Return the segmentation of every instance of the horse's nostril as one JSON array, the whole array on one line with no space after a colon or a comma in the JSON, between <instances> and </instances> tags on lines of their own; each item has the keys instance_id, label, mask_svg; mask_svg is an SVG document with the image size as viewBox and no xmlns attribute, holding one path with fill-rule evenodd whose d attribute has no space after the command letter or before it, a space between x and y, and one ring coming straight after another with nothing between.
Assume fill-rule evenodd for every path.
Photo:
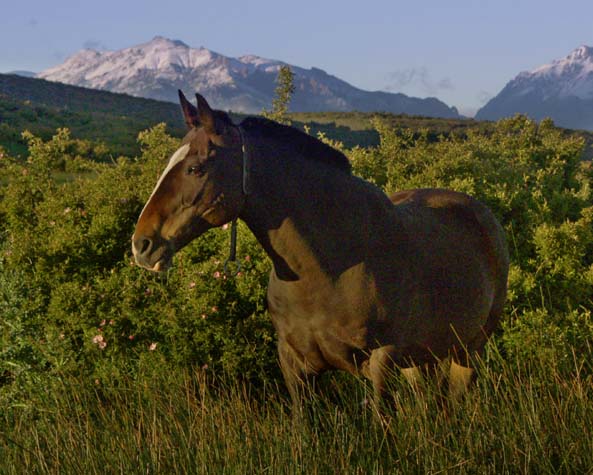
<instances>
[{"instance_id":1,"label":"horse's nostril","mask_svg":"<svg viewBox=\"0 0 593 475\"><path fill-rule=\"evenodd\" d=\"M140 254L142 255L149 251L152 245L152 241L151 240L147 238L143 238L142 240L141 238Z\"/></svg>"}]
</instances>

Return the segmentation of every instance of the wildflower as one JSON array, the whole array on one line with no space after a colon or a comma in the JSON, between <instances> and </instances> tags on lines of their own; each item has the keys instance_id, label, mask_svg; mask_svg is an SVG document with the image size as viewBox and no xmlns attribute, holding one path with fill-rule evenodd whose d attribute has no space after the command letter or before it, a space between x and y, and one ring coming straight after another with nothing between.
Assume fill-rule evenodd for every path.
<instances>
[{"instance_id":1,"label":"wildflower","mask_svg":"<svg viewBox=\"0 0 593 475\"><path fill-rule=\"evenodd\" d=\"M214 313L218 312L218 308L217 306L213 306L211 309L212 312Z\"/></svg>"},{"instance_id":2,"label":"wildflower","mask_svg":"<svg viewBox=\"0 0 593 475\"><path fill-rule=\"evenodd\" d=\"M222 226L222 230L227 230L229 227L229 223L227 223Z\"/></svg>"},{"instance_id":3,"label":"wildflower","mask_svg":"<svg viewBox=\"0 0 593 475\"><path fill-rule=\"evenodd\" d=\"M65 334L64 333L60 333L59 335L59 339L62 340L66 339L65 338Z\"/></svg>"},{"instance_id":4,"label":"wildflower","mask_svg":"<svg viewBox=\"0 0 593 475\"><path fill-rule=\"evenodd\" d=\"M135 336L136 335L130 334L128 337L128 338L130 341L134 340Z\"/></svg>"},{"instance_id":5,"label":"wildflower","mask_svg":"<svg viewBox=\"0 0 593 475\"><path fill-rule=\"evenodd\" d=\"M219 279L221 277L221 273L219 271L215 271L217 272L214 272L213 276L215 279Z\"/></svg>"},{"instance_id":6,"label":"wildflower","mask_svg":"<svg viewBox=\"0 0 593 475\"><path fill-rule=\"evenodd\" d=\"M240 277L239 278L243 276L243 272L242 271L238 271L240 272L237 272L236 277Z\"/></svg>"},{"instance_id":7,"label":"wildflower","mask_svg":"<svg viewBox=\"0 0 593 475\"><path fill-rule=\"evenodd\" d=\"M149 347L149 351L153 351L157 348L157 344L158 343L155 342L151 343Z\"/></svg>"},{"instance_id":8,"label":"wildflower","mask_svg":"<svg viewBox=\"0 0 593 475\"><path fill-rule=\"evenodd\" d=\"M189 283L189 288L192 289L196 287L196 283L192 281L192 282Z\"/></svg>"},{"instance_id":9,"label":"wildflower","mask_svg":"<svg viewBox=\"0 0 593 475\"><path fill-rule=\"evenodd\" d=\"M207 370L209 366L207 365L209 364L205 364L202 366L202 370Z\"/></svg>"},{"instance_id":10,"label":"wildflower","mask_svg":"<svg viewBox=\"0 0 593 475\"><path fill-rule=\"evenodd\" d=\"M63 212L63 214L67 214L71 212L71 208L70 207L66 207Z\"/></svg>"},{"instance_id":11,"label":"wildflower","mask_svg":"<svg viewBox=\"0 0 593 475\"><path fill-rule=\"evenodd\" d=\"M94 385L98 385L100 384L100 380L99 379L95 379L94 383L96 384Z\"/></svg>"},{"instance_id":12,"label":"wildflower","mask_svg":"<svg viewBox=\"0 0 593 475\"><path fill-rule=\"evenodd\" d=\"M244 261L250 262L251 258L250 255L246 255L244 259L246 260Z\"/></svg>"},{"instance_id":13,"label":"wildflower","mask_svg":"<svg viewBox=\"0 0 593 475\"><path fill-rule=\"evenodd\" d=\"M106 325L106 321L107 320L103 319L100 324L101 328L102 327Z\"/></svg>"},{"instance_id":14,"label":"wildflower","mask_svg":"<svg viewBox=\"0 0 593 475\"><path fill-rule=\"evenodd\" d=\"M107 345L107 343L103 335L101 334L97 334L99 335L94 336L92 340L93 343L97 345L99 349L103 350Z\"/></svg>"},{"instance_id":15,"label":"wildflower","mask_svg":"<svg viewBox=\"0 0 593 475\"><path fill-rule=\"evenodd\" d=\"M144 293L146 296L150 296L152 294L152 290L150 288L146 288Z\"/></svg>"},{"instance_id":16,"label":"wildflower","mask_svg":"<svg viewBox=\"0 0 593 475\"><path fill-rule=\"evenodd\" d=\"M201 316L202 319L206 319L207 318L207 314L203 313Z\"/></svg>"},{"instance_id":17,"label":"wildflower","mask_svg":"<svg viewBox=\"0 0 593 475\"><path fill-rule=\"evenodd\" d=\"M115 322L112 318L109 322L109 325L114 325Z\"/></svg>"}]
</instances>

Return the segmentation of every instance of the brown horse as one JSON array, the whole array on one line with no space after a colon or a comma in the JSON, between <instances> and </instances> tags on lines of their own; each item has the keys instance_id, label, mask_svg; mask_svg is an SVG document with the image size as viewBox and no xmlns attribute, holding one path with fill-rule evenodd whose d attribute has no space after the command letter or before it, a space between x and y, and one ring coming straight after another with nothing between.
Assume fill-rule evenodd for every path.
<instances>
[{"instance_id":1,"label":"brown horse","mask_svg":"<svg viewBox=\"0 0 593 475\"><path fill-rule=\"evenodd\" d=\"M163 173L140 216L132 239L134 256L139 265L156 272L168 269L174 253L209 229L239 218L245 221L273 262L268 291L268 308L278 335L279 363L294 402L300 401L300 391L317 375L329 369L341 369L370 378L377 397L382 393L391 367L408 368L452 357L449 386L454 394L464 390L471 380L470 356L481 351L499 321L505 300L509 260L503 230L493 215L483 204L462 193L437 189L420 189L397 193L390 198L373 185L351 174L350 163L344 155L301 131L259 118L247 118L237 127L224 112L213 111L203 97L197 94L197 109L180 93L181 104L189 131Z\"/></svg>"}]
</instances>

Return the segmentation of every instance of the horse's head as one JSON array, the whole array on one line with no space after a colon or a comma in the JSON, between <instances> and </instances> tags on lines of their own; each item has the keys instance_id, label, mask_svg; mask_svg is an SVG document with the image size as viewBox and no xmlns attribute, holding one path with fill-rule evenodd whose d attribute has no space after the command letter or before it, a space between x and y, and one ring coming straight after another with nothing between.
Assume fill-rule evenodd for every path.
<instances>
[{"instance_id":1,"label":"horse's head","mask_svg":"<svg viewBox=\"0 0 593 475\"><path fill-rule=\"evenodd\" d=\"M140 215L132 239L132 249L137 264L152 271L164 271L169 267L174 253L210 228L223 225L237 217L245 201L242 185L243 168L241 132L224 112L212 110L204 98L197 94L197 109L179 91L179 95L184 117L189 129L178 150L174 153Z\"/></svg>"}]
</instances>

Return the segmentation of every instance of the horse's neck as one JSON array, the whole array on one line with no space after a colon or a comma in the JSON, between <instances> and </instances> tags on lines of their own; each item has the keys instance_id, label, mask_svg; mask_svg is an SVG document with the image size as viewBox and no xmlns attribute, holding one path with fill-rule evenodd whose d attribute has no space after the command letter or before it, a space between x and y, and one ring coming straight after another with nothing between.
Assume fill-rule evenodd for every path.
<instances>
[{"instance_id":1,"label":"horse's neck","mask_svg":"<svg viewBox=\"0 0 593 475\"><path fill-rule=\"evenodd\" d=\"M358 258L367 228L364 213L355 209L356 200L361 198L349 186L357 181L343 172L321 164L304 160L297 164L283 162L277 158L272 158L254 169L252 194L248 197L242 217L274 262L276 273L288 280L295 280L305 274L314 275L320 272L335 277L346 263Z\"/></svg>"}]
</instances>

